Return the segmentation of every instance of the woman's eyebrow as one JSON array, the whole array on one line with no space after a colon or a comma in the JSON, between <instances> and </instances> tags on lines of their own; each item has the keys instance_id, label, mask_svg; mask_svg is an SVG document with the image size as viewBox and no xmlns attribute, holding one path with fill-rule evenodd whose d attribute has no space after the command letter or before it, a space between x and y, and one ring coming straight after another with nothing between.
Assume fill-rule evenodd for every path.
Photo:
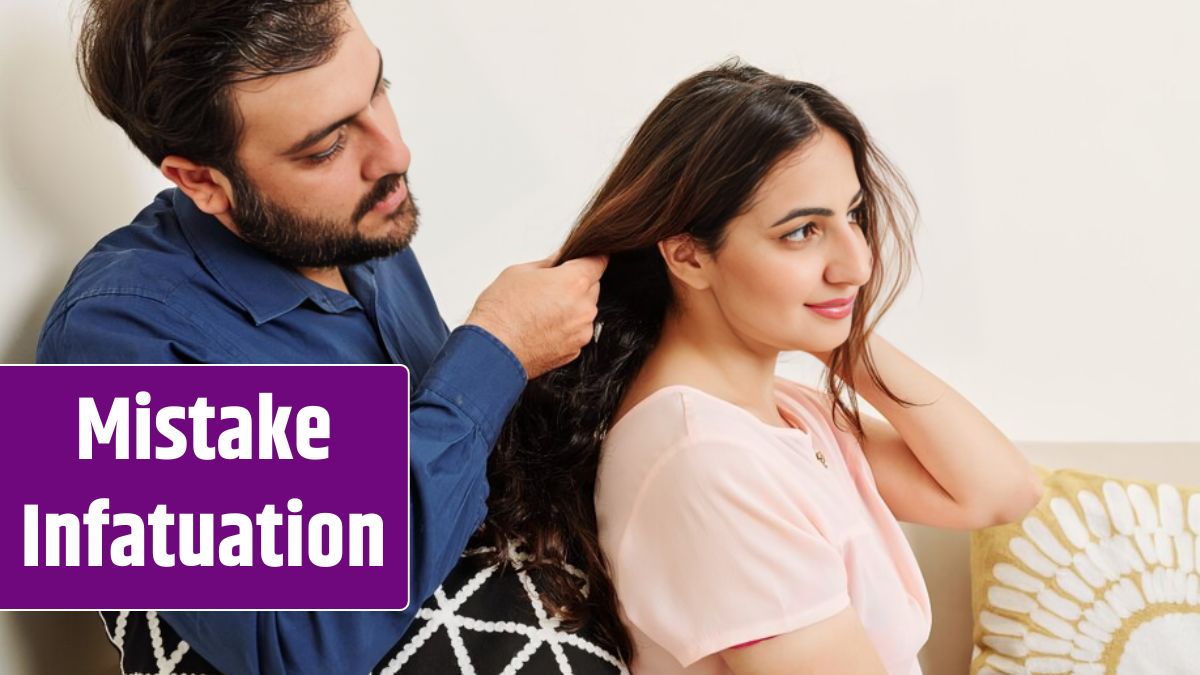
<instances>
[{"instance_id":1,"label":"woman's eyebrow","mask_svg":"<svg viewBox=\"0 0 1200 675\"><path fill-rule=\"evenodd\" d=\"M802 207L790 211L782 218L770 226L770 228L776 227L792 219L808 216L813 216L832 217L834 214L832 210L822 207ZM861 188L850 201L849 206L851 209L863 196L864 192Z\"/></svg>"}]
</instances>

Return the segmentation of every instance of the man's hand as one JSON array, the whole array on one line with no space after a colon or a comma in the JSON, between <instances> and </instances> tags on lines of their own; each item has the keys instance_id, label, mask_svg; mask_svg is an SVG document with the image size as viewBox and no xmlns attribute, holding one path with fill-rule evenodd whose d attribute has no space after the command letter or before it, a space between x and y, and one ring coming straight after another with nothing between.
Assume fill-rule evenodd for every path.
<instances>
[{"instance_id":1,"label":"man's hand","mask_svg":"<svg viewBox=\"0 0 1200 675\"><path fill-rule=\"evenodd\" d=\"M573 361L592 338L600 288L599 281L607 265L607 256L598 256L570 260L552 267L556 255L541 261L516 265L506 268L477 300L465 323L482 327L503 342L519 359L530 379Z\"/></svg>"}]
</instances>

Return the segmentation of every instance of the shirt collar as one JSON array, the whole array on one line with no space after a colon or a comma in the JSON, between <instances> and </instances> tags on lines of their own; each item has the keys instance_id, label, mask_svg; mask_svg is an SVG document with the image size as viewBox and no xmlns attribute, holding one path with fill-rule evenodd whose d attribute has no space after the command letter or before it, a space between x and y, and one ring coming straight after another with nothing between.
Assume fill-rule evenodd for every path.
<instances>
[{"instance_id":1,"label":"shirt collar","mask_svg":"<svg viewBox=\"0 0 1200 675\"><path fill-rule=\"evenodd\" d=\"M351 296L325 287L305 277L295 270L237 237L214 217L201 211L181 190L175 189L173 199L173 206L184 234L202 264L233 300L250 314L256 325L261 325L295 309L308 299L328 313L339 313L362 306Z\"/></svg>"}]
</instances>

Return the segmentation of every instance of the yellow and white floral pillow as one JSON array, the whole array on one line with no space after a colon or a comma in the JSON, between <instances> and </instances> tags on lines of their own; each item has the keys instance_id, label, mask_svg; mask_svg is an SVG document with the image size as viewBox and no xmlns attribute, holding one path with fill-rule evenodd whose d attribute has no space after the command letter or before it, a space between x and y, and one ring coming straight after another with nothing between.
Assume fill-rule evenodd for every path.
<instances>
[{"instance_id":1,"label":"yellow and white floral pillow","mask_svg":"<svg viewBox=\"0 0 1200 675\"><path fill-rule=\"evenodd\" d=\"M970 671L972 675L1055 673L1137 675L1200 674L1200 489L1110 478L1069 470L1042 471L1046 492L1038 506L1022 521L972 533L971 560L975 648Z\"/></svg>"}]
</instances>

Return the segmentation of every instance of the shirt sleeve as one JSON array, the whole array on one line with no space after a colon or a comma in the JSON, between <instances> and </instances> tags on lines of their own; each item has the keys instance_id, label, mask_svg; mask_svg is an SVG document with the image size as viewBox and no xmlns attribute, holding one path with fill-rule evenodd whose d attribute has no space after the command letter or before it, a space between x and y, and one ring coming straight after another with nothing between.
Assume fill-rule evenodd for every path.
<instances>
[{"instance_id":1,"label":"shirt sleeve","mask_svg":"<svg viewBox=\"0 0 1200 675\"><path fill-rule=\"evenodd\" d=\"M434 592L458 561L469 538L485 516L487 495L486 460L508 413L526 383L524 368L501 342L479 327L465 326L454 330L415 391L411 405L410 448L412 478L411 604L404 612L163 612L164 619L207 660L228 675L295 675L369 672L402 637L422 603Z\"/></svg>"},{"instance_id":2,"label":"shirt sleeve","mask_svg":"<svg viewBox=\"0 0 1200 675\"><path fill-rule=\"evenodd\" d=\"M414 392L411 408L410 448L412 480L412 597L418 604L431 595L460 558L468 539L485 517L488 492L487 459L504 422L526 383L526 372L516 357L502 342L480 327L467 325L454 330Z\"/></svg>"},{"instance_id":3,"label":"shirt sleeve","mask_svg":"<svg viewBox=\"0 0 1200 675\"><path fill-rule=\"evenodd\" d=\"M480 327L464 326L454 330L413 394L410 423L410 450L412 478L411 603L404 612L163 612L164 619L205 658L227 675L316 675L369 672L402 637L422 603L435 591L458 561L470 536L484 519L487 493L486 460L509 411L526 384L525 371L514 355L497 339Z\"/></svg>"},{"instance_id":4,"label":"shirt sleeve","mask_svg":"<svg viewBox=\"0 0 1200 675\"><path fill-rule=\"evenodd\" d=\"M830 617L849 605L845 565L840 551L819 528L820 515L800 496L798 485L788 485L786 473L735 440L687 440L656 466L634 508L613 564L613 575L620 603L629 621L686 667L704 657L746 642L792 632Z\"/></svg>"},{"instance_id":5,"label":"shirt sleeve","mask_svg":"<svg viewBox=\"0 0 1200 675\"><path fill-rule=\"evenodd\" d=\"M457 562L469 538L485 517L487 492L486 460L504 421L527 381L524 369L509 349L482 328L466 325L452 332L412 395L410 423L411 491L411 604L404 612L162 612L162 616L199 654L227 675L294 675L368 672L405 633L421 604L433 593ZM174 363L221 362L234 355L199 352L185 341L197 328L163 302L137 296L116 295L87 298L51 316L42 332L38 349L38 363Z\"/></svg>"}]
</instances>

